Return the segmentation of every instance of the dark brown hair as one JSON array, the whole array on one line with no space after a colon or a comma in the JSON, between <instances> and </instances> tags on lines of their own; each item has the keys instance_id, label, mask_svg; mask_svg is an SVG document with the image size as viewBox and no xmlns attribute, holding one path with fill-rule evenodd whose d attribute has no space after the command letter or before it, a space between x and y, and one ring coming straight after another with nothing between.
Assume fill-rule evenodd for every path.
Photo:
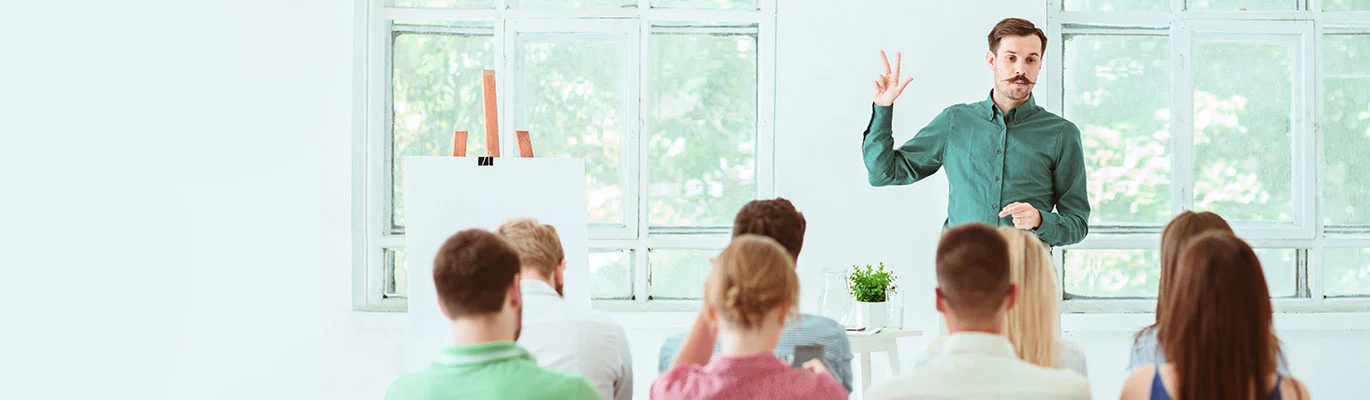
<instances>
[{"instance_id":1,"label":"dark brown hair","mask_svg":"<svg viewBox=\"0 0 1370 400\"><path fill-rule=\"evenodd\" d=\"M1044 32L1030 21L1019 18L1007 18L1000 21L993 27L988 36L988 40L989 50L993 53L997 54L1000 42L1004 37L1015 36L1030 36L1035 35L1040 39L1042 50L1042 54L1045 54L1047 42L1047 38Z\"/></svg>"},{"instance_id":2,"label":"dark brown hair","mask_svg":"<svg viewBox=\"0 0 1370 400\"><path fill-rule=\"evenodd\" d=\"M706 282L705 300L718 314L720 319L745 329L757 328L769 314L778 307L790 307L792 312L797 305L800 287L793 259L779 243L769 237L748 234L736 237L718 256Z\"/></svg>"},{"instance_id":3,"label":"dark brown hair","mask_svg":"<svg viewBox=\"0 0 1370 400\"><path fill-rule=\"evenodd\" d=\"M1249 399L1264 398L1274 384L1268 378L1276 369L1277 349L1272 331L1272 305L1261 265L1253 250L1245 242L1228 232L1208 232L1190 241L1181 252L1173 292L1165 301L1170 312L1160 323L1164 328L1160 337L1167 359L1175 367L1177 400L1217 399Z\"/></svg>"},{"instance_id":4,"label":"dark brown hair","mask_svg":"<svg viewBox=\"0 0 1370 400\"><path fill-rule=\"evenodd\" d=\"M506 294L520 270L519 256L507 242L495 234L481 229L468 229L451 236L439 249L433 263L433 279L439 300L451 318L492 313L502 310L506 299Z\"/></svg>"},{"instance_id":5,"label":"dark brown hair","mask_svg":"<svg viewBox=\"0 0 1370 400\"><path fill-rule=\"evenodd\" d=\"M1010 272L1007 242L995 229L983 224L974 223L952 228L944 233L938 245L936 255L936 271L938 290L957 317L969 320L984 320L993 318L1009 293L1010 283Z\"/></svg>"},{"instance_id":6,"label":"dark brown hair","mask_svg":"<svg viewBox=\"0 0 1370 400\"><path fill-rule=\"evenodd\" d=\"M1201 212L1185 211L1174 218L1167 224L1162 233L1160 247L1160 264L1159 287L1157 296L1156 323L1138 332L1138 338L1146 331L1152 329L1160 330L1164 329L1161 323L1169 313L1167 298L1171 297L1174 290L1174 284L1178 271L1180 253L1190 241L1204 233L1214 231L1219 232L1234 233L1229 224L1220 216L1211 212Z\"/></svg>"},{"instance_id":7,"label":"dark brown hair","mask_svg":"<svg viewBox=\"0 0 1370 400\"><path fill-rule=\"evenodd\" d=\"M753 200L742 207L735 217L732 236L736 237L746 234L753 234L769 237L777 242L786 249L796 261L802 247L806 226L806 221L803 214L799 212L789 200L782 198L765 200Z\"/></svg>"}]
</instances>

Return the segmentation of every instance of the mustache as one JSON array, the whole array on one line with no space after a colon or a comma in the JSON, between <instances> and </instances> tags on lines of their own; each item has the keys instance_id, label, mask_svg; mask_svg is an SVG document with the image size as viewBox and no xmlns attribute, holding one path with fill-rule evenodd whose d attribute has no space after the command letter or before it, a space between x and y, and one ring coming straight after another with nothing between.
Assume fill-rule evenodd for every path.
<instances>
[{"instance_id":1,"label":"mustache","mask_svg":"<svg viewBox=\"0 0 1370 400\"><path fill-rule=\"evenodd\" d=\"M1035 84L1035 81L1030 80L1023 75L1019 75L1005 80L1005 82L1014 83Z\"/></svg>"}]
</instances>

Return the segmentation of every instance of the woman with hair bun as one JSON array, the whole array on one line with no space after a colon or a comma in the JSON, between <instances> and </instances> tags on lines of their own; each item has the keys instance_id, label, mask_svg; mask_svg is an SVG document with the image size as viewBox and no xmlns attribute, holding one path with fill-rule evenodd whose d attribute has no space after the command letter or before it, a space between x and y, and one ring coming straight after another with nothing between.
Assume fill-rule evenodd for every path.
<instances>
[{"instance_id":1,"label":"woman with hair bun","mask_svg":"<svg viewBox=\"0 0 1370 400\"><path fill-rule=\"evenodd\" d=\"M847 399L847 393L819 360L810 360L800 369L794 369L774 355L773 351L783 332L786 319L795 314L799 293L799 283L793 260L782 246L772 239L755 235L743 235L735 238L716 258L705 285L704 304L673 365L652 384L651 399ZM714 357L713 350L716 340L722 350Z\"/></svg>"}]
</instances>

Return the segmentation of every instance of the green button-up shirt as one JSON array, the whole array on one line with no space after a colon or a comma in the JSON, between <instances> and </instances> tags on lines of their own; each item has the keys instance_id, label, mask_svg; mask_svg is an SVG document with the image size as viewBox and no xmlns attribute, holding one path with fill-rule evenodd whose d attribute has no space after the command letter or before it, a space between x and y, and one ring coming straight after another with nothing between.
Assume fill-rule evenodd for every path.
<instances>
[{"instance_id":1,"label":"green button-up shirt","mask_svg":"<svg viewBox=\"0 0 1370 400\"><path fill-rule=\"evenodd\" d=\"M873 114L864 136L862 150L870 184L874 186L909 185L946 168L949 192L947 227L974 222L995 226L1012 225L1011 217L1000 218L998 214L1008 203L1023 202L1030 204L1041 213L1042 223L1035 231L1044 242L1055 247L1077 243L1087 235L1090 206L1088 201L1080 132L1074 124L1037 106L1033 98L1004 114L993 102L992 97L977 103L954 105L944 110L910 140L895 149L892 134L892 107L874 106Z\"/></svg>"}]
</instances>

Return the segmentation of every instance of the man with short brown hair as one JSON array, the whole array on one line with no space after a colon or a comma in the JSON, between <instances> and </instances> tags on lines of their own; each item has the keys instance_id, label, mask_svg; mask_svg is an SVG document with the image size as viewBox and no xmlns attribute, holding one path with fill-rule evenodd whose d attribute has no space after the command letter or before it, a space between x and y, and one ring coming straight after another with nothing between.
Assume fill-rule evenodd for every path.
<instances>
[{"instance_id":1,"label":"man with short brown hair","mask_svg":"<svg viewBox=\"0 0 1370 400\"><path fill-rule=\"evenodd\" d=\"M900 78L901 55L897 52L893 68L882 50L883 72L874 83L873 114L863 136L862 153L871 186L910 185L946 168L950 191L945 228L976 222L994 226L1008 225L1035 232L1047 245L1062 246L1080 242L1087 235L1090 212L1080 130L1071 122L1037 106L1031 92L1038 78L1046 48L1046 35L1028 20L1008 17L994 26L988 36L987 64L994 73L994 87L986 101L949 106L902 146L895 148L892 133L893 103L913 78Z\"/></svg>"},{"instance_id":2,"label":"man with short brown hair","mask_svg":"<svg viewBox=\"0 0 1370 400\"><path fill-rule=\"evenodd\" d=\"M867 397L878 400L901 399L1090 399L1089 383L1076 372L1037 366L1019 359L1012 345L1002 333L1004 315L1014 304L1016 289L1010 282L1008 244L995 229L983 224L971 223L950 229L943 234L936 253L936 310L943 314L949 334L932 347L934 354L912 374L894 378L875 388Z\"/></svg>"},{"instance_id":3,"label":"man with short brown hair","mask_svg":"<svg viewBox=\"0 0 1370 400\"><path fill-rule=\"evenodd\" d=\"M584 376L592 382L605 400L629 400L633 391L633 375L630 348L625 331L611 316L603 312L575 307L562 298L566 263L562 244L555 228L530 218L508 220L497 229L497 233L511 244L518 254L522 277L520 284L524 305L522 317L523 330L518 342L536 358L540 366L576 373Z\"/></svg>"},{"instance_id":4,"label":"man with short brown hair","mask_svg":"<svg viewBox=\"0 0 1370 400\"><path fill-rule=\"evenodd\" d=\"M451 320L455 345L445 348L435 362L422 371L402 377L392 384L386 396L386 400L414 400L472 398L492 398L598 400L599 396L588 380L579 376L539 367L529 353L514 342L520 337L520 322L523 299L520 293L518 254L502 239L489 231L470 229L455 234L442 245L434 259L433 278L441 312Z\"/></svg>"}]
</instances>

